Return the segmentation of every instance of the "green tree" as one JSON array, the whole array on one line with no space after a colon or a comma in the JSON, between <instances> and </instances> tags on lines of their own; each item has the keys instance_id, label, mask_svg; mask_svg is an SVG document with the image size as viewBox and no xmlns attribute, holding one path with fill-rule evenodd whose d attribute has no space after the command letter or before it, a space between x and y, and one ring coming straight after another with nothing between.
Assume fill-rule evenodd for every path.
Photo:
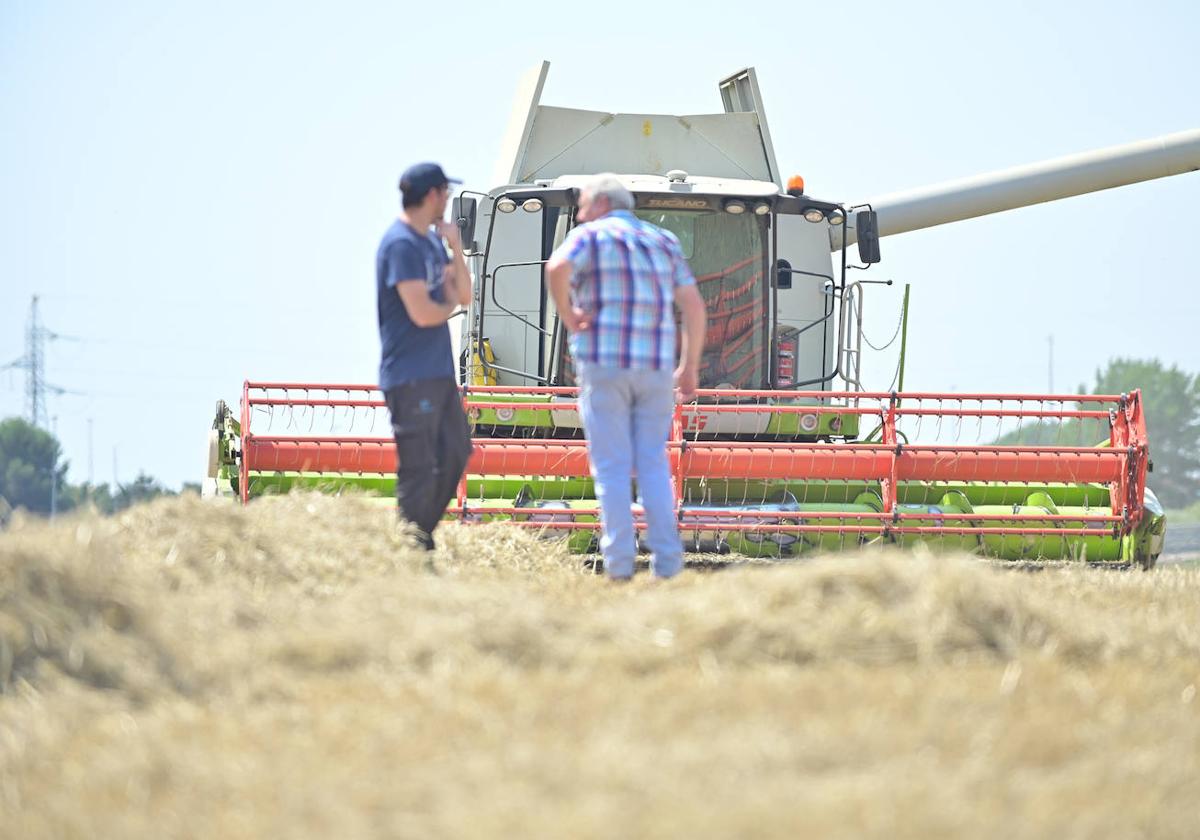
<instances>
[{"instance_id":1,"label":"green tree","mask_svg":"<svg viewBox=\"0 0 1200 840\"><path fill-rule=\"evenodd\" d=\"M175 493L167 489L151 476L140 470L133 483L119 485L118 490L114 498L114 509L122 510L136 504L166 495L176 495Z\"/></svg>"},{"instance_id":2,"label":"green tree","mask_svg":"<svg viewBox=\"0 0 1200 840\"><path fill-rule=\"evenodd\" d=\"M114 512L115 506L115 500L108 484L104 483L93 485L86 482L79 485L73 485L66 489L66 493L71 507L82 507L93 506L99 512L103 514L110 514Z\"/></svg>"},{"instance_id":3,"label":"green tree","mask_svg":"<svg viewBox=\"0 0 1200 840\"><path fill-rule=\"evenodd\" d=\"M1096 373L1096 382L1091 394L1117 394L1141 389L1154 472L1148 482L1165 506L1175 508L1185 507L1200 499L1200 375L1186 373L1174 365L1167 369L1159 360L1117 359L1110 361L1106 369Z\"/></svg>"},{"instance_id":4,"label":"green tree","mask_svg":"<svg viewBox=\"0 0 1200 840\"><path fill-rule=\"evenodd\" d=\"M1079 408L1107 410L1110 406L1086 401L1086 394L1123 394L1140 388L1154 470L1147 482L1166 507L1183 509L1200 500L1200 375L1185 373L1176 366L1166 368L1159 360L1118 359L1110 361L1105 369L1097 371L1094 387L1079 385ZM1107 421L1070 419L1063 421L1045 420L1026 424L997 438L996 443L1007 445L1090 446L1108 440L1110 432Z\"/></svg>"},{"instance_id":5,"label":"green tree","mask_svg":"<svg viewBox=\"0 0 1200 840\"><path fill-rule=\"evenodd\" d=\"M60 510L69 506L69 496L61 491L66 487L65 478L68 465L61 458L61 446L52 435L20 418L8 418L0 422L0 496L13 508L22 507L34 513L48 514L51 510L52 494L57 489L61 496Z\"/></svg>"}]
</instances>

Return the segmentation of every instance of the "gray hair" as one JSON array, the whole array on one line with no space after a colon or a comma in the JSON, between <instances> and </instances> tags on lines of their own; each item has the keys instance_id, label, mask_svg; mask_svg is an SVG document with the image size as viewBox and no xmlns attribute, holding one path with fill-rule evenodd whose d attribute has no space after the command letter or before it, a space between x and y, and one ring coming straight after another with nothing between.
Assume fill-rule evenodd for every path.
<instances>
[{"instance_id":1,"label":"gray hair","mask_svg":"<svg viewBox=\"0 0 1200 840\"><path fill-rule=\"evenodd\" d=\"M582 188L582 192L588 194L594 199L604 197L607 201L610 210L632 210L636 204L632 194L613 173L602 173L594 176L587 181Z\"/></svg>"}]
</instances>

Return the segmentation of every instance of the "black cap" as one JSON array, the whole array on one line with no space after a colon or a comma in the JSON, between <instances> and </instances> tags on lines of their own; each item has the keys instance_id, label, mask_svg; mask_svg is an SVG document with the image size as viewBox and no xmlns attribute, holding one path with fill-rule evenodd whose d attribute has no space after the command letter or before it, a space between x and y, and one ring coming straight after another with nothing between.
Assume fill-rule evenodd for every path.
<instances>
[{"instance_id":1,"label":"black cap","mask_svg":"<svg viewBox=\"0 0 1200 840\"><path fill-rule=\"evenodd\" d=\"M441 167L435 163L427 162L415 164L406 169L401 176L399 184L400 191L415 197L425 195L430 189L443 187L449 184L462 184L461 180L447 177Z\"/></svg>"}]
</instances>

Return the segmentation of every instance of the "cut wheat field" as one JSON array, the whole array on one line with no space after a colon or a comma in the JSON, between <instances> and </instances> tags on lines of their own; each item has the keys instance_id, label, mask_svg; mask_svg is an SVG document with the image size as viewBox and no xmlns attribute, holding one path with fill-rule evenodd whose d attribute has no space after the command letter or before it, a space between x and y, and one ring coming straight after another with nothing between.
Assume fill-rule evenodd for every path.
<instances>
[{"instance_id":1,"label":"cut wheat field","mask_svg":"<svg viewBox=\"0 0 1200 840\"><path fill-rule=\"evenodd\" d=\"M641 575L630 585L611 585L553 543L504 526L446 527L432 559L408 547L388 512L362 499L296 495L239 506L183 497L132 509L113 519L83 516L47 524L22 518L0 536L0 836L8 838L757 837L1185 838L1200 833L1200 569L1165 568L1146 573L1065 567L1019 572L968 558L866 551L783 564L732 564L657 583Z\"/></svg>"}]
</instances>

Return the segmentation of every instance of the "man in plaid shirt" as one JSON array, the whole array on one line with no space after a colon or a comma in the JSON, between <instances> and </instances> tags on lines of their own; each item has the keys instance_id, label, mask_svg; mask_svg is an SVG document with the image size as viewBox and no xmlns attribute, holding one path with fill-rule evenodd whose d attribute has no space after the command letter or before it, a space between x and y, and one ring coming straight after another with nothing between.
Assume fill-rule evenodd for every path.
<instances>
[{"instance_id":1,"label":"man in plaid shirt","mask_svg":"<svg viewBox=\"0 0 1200 840\"><path fill-rule=\"evenodd\" d=\"M633 576L636 545L632 512L632 478L636 474L640 500L645 512L652 573L663 578L674 576L682 568L682 546L678 531L666 445L675 403L675 385L682 400L694 397L705 330L705 306L675 235L633 216L634 196L612 175L598 175L582 189L576 219L580 222L546 263L546 278L559 315L570 334L570 347L580 385L579 403L602 520L601 548L608 576L623 581ZM679 364L676 368L675 305L682 311L683 329Z\"/></svg>"}]
</instances>

